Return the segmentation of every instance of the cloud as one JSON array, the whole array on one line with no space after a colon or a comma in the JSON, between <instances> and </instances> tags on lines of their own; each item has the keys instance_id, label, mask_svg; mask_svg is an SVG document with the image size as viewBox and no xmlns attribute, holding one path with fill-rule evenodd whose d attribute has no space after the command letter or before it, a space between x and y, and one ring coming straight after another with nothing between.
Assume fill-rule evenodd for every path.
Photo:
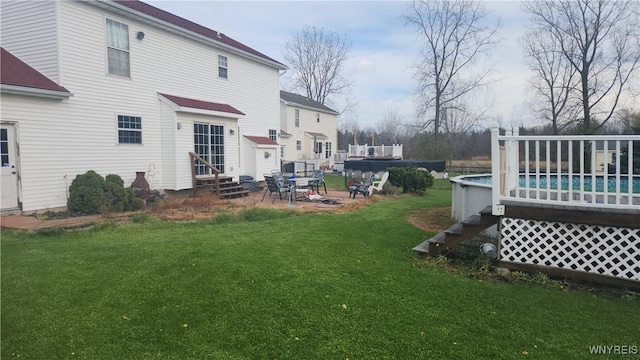
<instances>
[{"instance_id":1,"label":"cloud","mask_svg":"<svg viewBox=\"0 0 640 360\"><path fill-rule=\"evenodd\" d=\"M148 1L152 5L225 34L279 61L284 62L284 44L306 25L315 25L347 37L352 44L345 70L346 74L353 76L355 97L359 104L358 119L362 125L374 124L382 120L385 112L389 108L397 109L405 118L414 118L414 92L416 87L412 67L418 57L420 45L413 30L405 26L402 16L408 3L403 1ZM502 35L505 39L505 45L497 49L492 59L502 80L491 87L489 95L496 99L491 116L501 115L507 119L520 108L526 97L524 89L528 72L522 63L522 56L517 43L518 34L522 33L525 19L517 2L485 2L486 7L495 12L494 22L499 15L503 23Z\"/></svg>"}]
</instances>

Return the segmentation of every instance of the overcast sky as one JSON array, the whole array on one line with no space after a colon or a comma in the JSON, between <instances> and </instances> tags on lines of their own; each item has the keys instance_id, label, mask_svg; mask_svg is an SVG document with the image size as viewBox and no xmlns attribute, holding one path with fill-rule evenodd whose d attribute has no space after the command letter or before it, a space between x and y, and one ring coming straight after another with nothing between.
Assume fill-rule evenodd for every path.
<instances>
[{"instance_id":1,"label":"overcast sky","mask_svg":"<svg viewBox=\"0 0 640 360\"><path fill-rule=\"evenodd\" d=\"M402 15L406 10L407 2L401 1L209 1L204 0L190 1L142 1L222 33L279 61L286 64L283 54L285 43L306 25L315 25L345 36L352 44L346 71L354 83L354 97L358 104L357 113L348 117L358 121L362 128L374 126L381 121L387 109L393 109L409 120L415 119L415 103L413 95L416 87L411 66L417 60L419 47L414 30L405 25ZM491 22L501 21L500 36L504 39L501 46L495 49L492 63L496 70L495 77L499 79L485 95L493 102L486 126L491 126L497 117L501 117L501 125L531 125L532 121L526 105L526 81L529 73L523 62L522 52L516 41L523 33L526 20L517 1L486 1L483 5L492 12Z\"/></svg>"}]
</instances>

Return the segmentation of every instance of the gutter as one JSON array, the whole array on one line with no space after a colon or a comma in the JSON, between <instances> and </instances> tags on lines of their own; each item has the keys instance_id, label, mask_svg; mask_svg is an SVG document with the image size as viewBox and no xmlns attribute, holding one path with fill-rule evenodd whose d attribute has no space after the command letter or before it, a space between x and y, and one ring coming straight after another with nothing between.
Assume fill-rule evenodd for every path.
<instances>
[{"instance_id":1,"label":"gutter","mask_svg":"<svg viewBox=\"0 0 640 360\"><path fill-rule=\"evenodd\" d=\"M39 97L55 99L67 99L74 95L70 92L51 90L43 89L26 87L13 85L0 84L0 92L4 94L11 94L32 96Z\"/></svg>"},{"instance_id":2,"label":"gutter","mask_svg":"<svg viewBox=\"0 0 640 360\"><path fill-rule=\"evenodd\" d=\"M110 8L121 14L128 15L133 15L139 18L144 22L157 25L170 31L208 44L214 47L220 48L235 54L257 61L261 63L278 69L279 70L286 70L289 68L284 65L274 61L270 61L266 59L231 46L214 40L208 37L201 35L165 21L113 2L109 0L97 0L94 2L92 1L87 3L107 9Z\"/></svg>"}]
</instances>

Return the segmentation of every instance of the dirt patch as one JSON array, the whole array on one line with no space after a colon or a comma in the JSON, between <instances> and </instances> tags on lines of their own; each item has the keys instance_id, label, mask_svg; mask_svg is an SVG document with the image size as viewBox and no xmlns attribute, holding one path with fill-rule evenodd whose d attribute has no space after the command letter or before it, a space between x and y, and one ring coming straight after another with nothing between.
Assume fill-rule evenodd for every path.
<instances>
[{"instance_id":1,"label":"dirt patch","mask_svg":"<svg viewBox=\"0 0 640 360\"><path fill-rule=\"evenodd\" d=\"M451 216L451 206L445 207L435 207L425 208L413 211L408 214L408 221L412 223L415 226L423 230L431 232L440 232L445 230L455 223Z\"/></svg>"},{"instance_id":2,"label":"dirt patch","mask_svg":"<svg viewBox=\"0 0 640 360\"><path fill-rule=\"evenodd\" d=\"M180 197L168 199L150 209L150 211L161 219L175 221L205 220L213 218L221 211L230 212L238 212L254 207L261 207L287 210L306 213L323 212L343 213L356 210L379 200L377 196L366 198L359 196L355 199L349 198L349 193L345 191L333 191L329 190L327 194L321 193L322 199L313 202L289 200L284 193L282 200L278 197L274 200L268 195L262 200L265 191L252 192L246 197L221 201L217 196L204 194L194 197Z\"/></svg>"}]
</instances>

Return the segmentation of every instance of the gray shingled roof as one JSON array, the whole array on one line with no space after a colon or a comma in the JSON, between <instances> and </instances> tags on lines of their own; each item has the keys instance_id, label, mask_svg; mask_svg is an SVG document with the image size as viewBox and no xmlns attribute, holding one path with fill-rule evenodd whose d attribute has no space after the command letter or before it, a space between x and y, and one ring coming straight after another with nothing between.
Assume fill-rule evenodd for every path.
<instances>
[{"instance_id":1,"label":"gray shingled roof","mask_svg":"<svg viewBox=\"0 0 640 360\"><path fill-rule=\"evenodd\" d=\"M314 109L325 112L333 114L338 115L338 112L318 102L304 96L280 90L280 99L286 103L295 104L307 108Z\"/></svg>"}]
</instances>

